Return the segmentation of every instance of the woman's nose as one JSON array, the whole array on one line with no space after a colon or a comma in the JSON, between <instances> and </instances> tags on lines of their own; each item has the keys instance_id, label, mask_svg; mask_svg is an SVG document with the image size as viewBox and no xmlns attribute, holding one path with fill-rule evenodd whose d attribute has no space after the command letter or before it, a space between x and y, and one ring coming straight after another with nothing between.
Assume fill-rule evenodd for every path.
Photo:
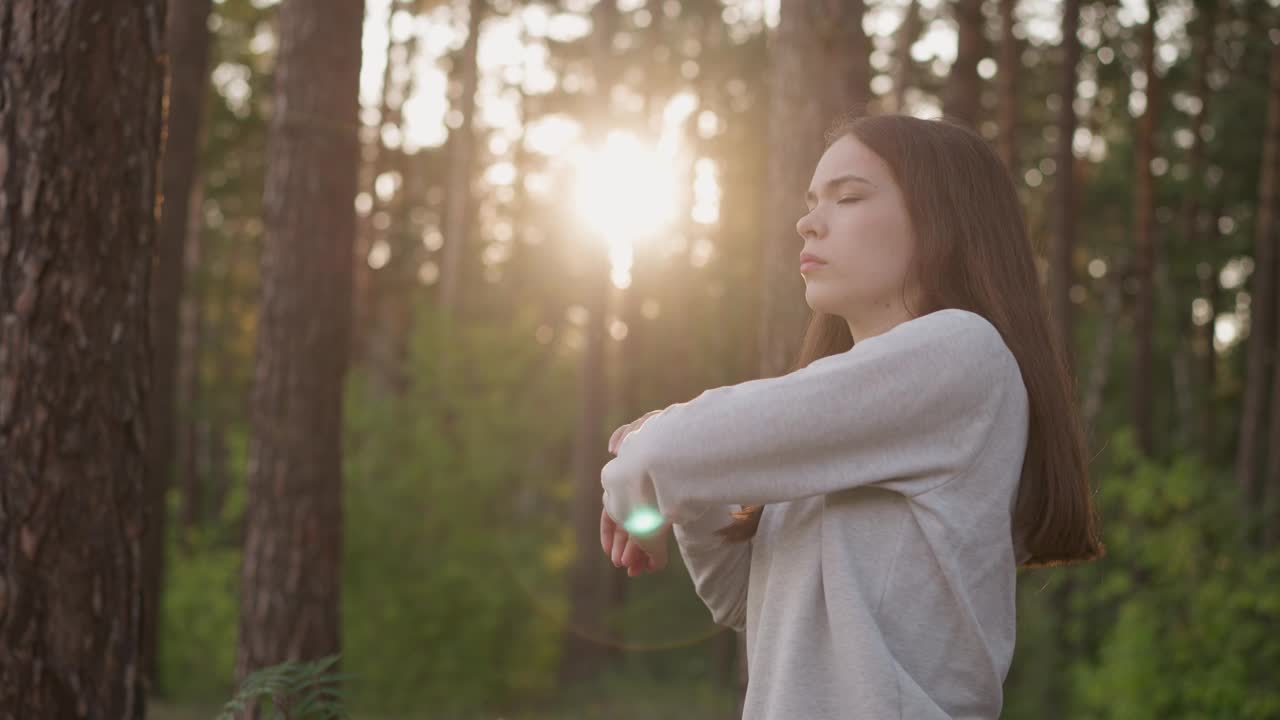
<instances>
[{"instance_id":1,"label":"woman's nose","mask_svg":"<svg viewBox=\"0 0 1280 720\"><path fill-rule=\"evenodd\" d=\"M814 212L810 212L803 216L797 221L796 228L797 232L803 240L810 237L818 234L819 224Z\"/></svg>"}]
</instances>

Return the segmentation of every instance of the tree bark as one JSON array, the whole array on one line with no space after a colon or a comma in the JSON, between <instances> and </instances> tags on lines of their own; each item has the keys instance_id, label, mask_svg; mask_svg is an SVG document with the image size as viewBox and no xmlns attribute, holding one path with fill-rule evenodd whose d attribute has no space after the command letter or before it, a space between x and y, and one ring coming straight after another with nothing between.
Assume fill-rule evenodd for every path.
<instances>
[{"instance_id":1,"label":"tree bark","mask_svg":"<svg viewBox=\"0 0 1280 720\"><path fill-rule=\"evenodd\" d=\"M1246 374L1235 469L1236 478L1247 513L1259 507L1263 498L1260 477L1261 442L1267 426L1265 401L1272 357L1276 262L1276 208L1280 167L1280 46L1272 45L1270 57L1270 80L1266 126L1260 175L1255 240L1253 284L1250 290L1251 312L1246 363Z\"/></svg>"},{"instance_id":2,"label":"tree bark","mask_svg":"<svg viewBox=\"0 0 1280 720\"><path fill-rule=\"evenodd\" d=\"M588 264L582 288L587 312L586 343L580 368L578 409L573 458L573 514L576 554L569 574L569 616L558 679L565 685L584 682L594 677L608 659L609 651L596 638L604 633L603 617L609 598L606 569L616 570L597 552L602 501L600 470L609 457L604 427L608 411L606 361L607 323L613 291L607 250L602 238L586 238ZM593 29L592 52L595 83L593 139L599 141L612 118L610 110L611 91L617 75L612 57L612 37L619 21L616 3L600 2L592 10Z\"/></svg>"},{"instance_id":3,"label":"tree bark","mask_svg":"<svg viewBox=\"0 0 1280 720\"><path fill-rule=\"evenodd\" d=\"M767 377L783 373L793 363L810 311L804 300L804 282L798 271L798 258L803 244L794 227L803 212L802 196L825 149L824 133L841 114L860 107L868 98L868 86L855 80L868 76L869 53L852 50L841 37L857 37L860 31L849 30L850 36L842 36L829 28L861 28L864 7L862 2L832 3L811 3L800 0L782 0L780 23L769 39L770 64L769 154L768 183L770 189L763 254L764 280L760 342L761 370ZM833 75L856 79L850 82L824 83L822 77ZM812 72L818 67L830 69L822 74Z\"/></svg>"},{"instance_id":4,"label":"tree bark","mask_svg":"<svg viewBox=\"0 0 1280 720\"><path fill-rule=\"evenodd\" d=\"M156 230L155 215L164 87L164 1L142 0L132 2L0 4L0 718L141 718L145 714L142 619L145 612L142 540L153 515L146 508L149 391L148 298Z\"/></svg>"},{"instance_id":5,"label":"tree bark","mask_svg":"<svg viewBox=\"0 0 1280 720\"><path fill-rule=\"evenodd\" d=\"M923 23L920 15L919 0L909 0L903 19L895 33L895 46L894 111L898 113L905 113L905 95L910 83L913 61L911 55L911 48L918 39L923 28Z\"/></svg>"},{"instance_id":6,"label":"tree bark","mask_svg":"<svg viewBox=\"0 0 1280 720\"><path fill-rule=\"evenodd\" d=\"M868 100L869 44L861 29L865 6L860 0L842 3L812 3L801 0L782 0L780 22L768 40L770 69L768 199L762 260L763 296L761 304L759 360L760 377L777 377L787 372L794 363L810 312L804 299L804 282L797 265L803 242L794 227L804 211L801 198L825 149L824 132L843 114L860 109ZM749 680L743 634L739 633L740 676L737 690L739 714ZM908 57L915 11L913 4L904 20L905 61ZM830 74L852 79L842 83L822 83L814 67L831 68ZM830 28L843 28L844 36Z\"/></svg>"},{"instance_id":7,"label":"tree bark","mask_svg":"<svg viewBox=\"0 0 1280 720\"><path fill-rule=\"evenodd\" d=\"M192 187L198 171L200 138L208 71L209 34L207 26L212 0L169 0L167 35L169 51L169 77L161 182L162 195L157 258L152 282L151 327L153 380L149 413L151 426L148 462L147 510L151 518L143 542L144 577L143 666L145 677L154 689L157 679L158 617L164 573L164 544L166 520L166 493L172 482L177 441L176 384L179 361L179 311L182 300L186 266L184 260Z\"/></svg>"},{"instance_id":8,"label":"tree bark","mask_svg":"<svg viewBox=\"0 0 1280 720\"><path fill-rule=\"evenodd\" d=\"M279 50L264 199L265 239L262 267L262 294L252 406L237 667L240 679L255 669L293 659L311 659L338 652L342 541L342 396L349 349L358 147L357 101L363 0L284 0L278 12Z\"/></svg>"},{"instance_id":9,"label":"tree bark","mask_svg":"<svg viewBox=\"0 0 1280 720\"><path fill-rule=\"evenodd\" d=\"M1135 158L1136 189L1135 194L1135 270L1138 286L1135 308L1134 414L1134 421L1140 449L1149 456L1154 450L1154 438L1152 412L1152 351L1154 327L1154 178L1150 167L1155 148L1155 136L1160 95L1154 64L1155 48L1155 28L1159 8L1156 0L1148 0L1148 19L1142 30L1142 62L1146 80L1146 107L1138 123Z\"/></svg>"},{"instance_id":10,"label":"tree bark","mask_svg":"<svg viewBox=\"0 0 1280 720\"><path fill-rule=\"evenodd\" d=\"M1211 92L1208 82L1214 52L1219 0L1206 0L1198 4L1199 30L1196 39L1196 58L1193 73L1193 93L1201 103L1191 122L1192 144L1189 150L1190 177L1205 177L1206 158L1204 136ZM1196 422L1200 454L1207 461L1212 457L1213 411L1213 391L1216 384L1213 342L1213 312L1207 325L1191 327L1192 337L1188 339L1198 360L1200 397ZM1183 211L1183 235L1186 252L1203 257L1202 263L1210 272L1197 271L1200 283L1199 294L1209 302L1211 308L1215 307L1216 282L1203 282L1211 272L1212 255L1206 236L1213 232L1208 226L1211 219L1205 212L1204 191L1197 185L1186 193Z\"/></svg>"},{"instance_id":11,"label":"tree bark","mask_svg":"<svg viewBox=\"0 0 1280 720\"><path fill-rule=\"evenodd\" d=\"M439 300L442 311L451 316L458 316L461 312L463 289L466 272L465 254L471 240L470 235L473 202L471 185L474 162L474 128L475 100L478 84L477 50L480 24L486 9L486 0L471 0L467 36L462 52L460 112L461 125L450 133L449 177Z\"/></svg>"},{"instance_id":12,"label":"tree bark","mask_svg":"<svg viewBox=\"0 0 1280 720\"><path fill-rule=\"evenodd\" d=\"M957 26L958 40L957 56L949 75L943 114L976 128L980 107L981 87L977 69L977 65L983 54L984 36L983 31L984 19L982 9L982 0L955 0L952 5Z\"/></svg>"},{"instance_id":13,"label":"tree bark","mask_svg":"<svg viewBox=\"0 0 1280 720\"><path fill-rule=\"evenodd\" d=\"M202 186L197 180L191 194L184 261L187 282L180 305L178 364L176 387L177 425L174 466L176 475L180 480L181 497L179 522L183 541L190 532L200 524L204 513L206 485L198 460L199 455L201 418L197 416L196 407L201 395L199 370L204 336L204 294L199 287L192 287L188 282L197 278L203 259L203 203Z\"/></svg>"},{"instance_id":14,"label":"tree bark","mask_svg":"<svg viewBox=\"0 0 1280 720\"><path fill-rule=\"evenodd\" d=\"M378 309L383 299L380 277L385 266L376 272L369 265L370 251L377 240L385 240L388 233L375 227L374 219L384 205L376 191L376 179L390 168L392 149L385 147L382 130L389 124L402 126L399 108L391 105L397 49L404 46L396 40L393 30L395 14L407 0L391 0L387 9L385 54L386 58L382 74L377 126L371 134L373 140L362 146L357 186L370 197L368 212L358 218L353 263L353 310L352 359L369 363L375 376L386 375L385 367L381 366L385 359L384 339L378 323Z\"/></svg>"},{"instance_id":15,"label":"tree bark","mask_svg":"<svg viewBox=\"0 0 1280 720\"><path fill-rule=\"evenodd\" d=\"M997 149L1001 158L1011 174L1017 177L1021 163L1018 150L1019 110L1018 76L1020 64L1021 44L1015 34L1017 0L1000 0L1001 28L1001 42L999 50L998 72L1000 133Z\"/></svg>"},{"instance_id":16,"label":"tree bark","mask_svg":"<svg viewBox=\"0 0 1280 720\"><path fill-rule=\"evenodd\" d=\"M1052 267L1050 275L1050 294L1055 322L1069 369L1074 371L1074 328L1072 308L1069 295L1074 275L1073 261L1075 244L1076 191L1075 160L1072 144L1077 124L1074 102L1076 95L1077 72L1081 51L1077 30L1079 23L1079 0L1066 0L1063 6L1062 27L1063 64L1059 72L1059 95L1061 100L1057 120L1058 133L1054 190L1055 228Z\"/></svg>"}]
</instances>

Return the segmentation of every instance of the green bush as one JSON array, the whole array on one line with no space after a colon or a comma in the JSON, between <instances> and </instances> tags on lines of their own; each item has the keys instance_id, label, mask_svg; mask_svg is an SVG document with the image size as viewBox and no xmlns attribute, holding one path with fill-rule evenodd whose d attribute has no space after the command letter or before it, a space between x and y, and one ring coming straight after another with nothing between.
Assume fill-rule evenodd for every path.
<instances>
[{"instance_id":1,"label":"green bush","mask_svg":"<svg viewBox=\"0 0 1280 720\"><path fill-rule=\"evenodd\" d=\"M1163 464L1141 458L1128 429L1112 436L1099 484L1099 500L1106 513L1104 532L1109 554L1101 562L1070 570L1074 580L1073 620L1096 625L1080 636L1096 635L1096 657L1077 665L1073 674L1077 709L1069 717L1123 720L1171 718L1229 718L1242 720L1280 717L1280 631L1280 550L1255 550L1244 540L1259 518L1244 516L1233 479L1228 471L1206 467L1194 458L1179 458Z\"/></svg>"}]
</instances>

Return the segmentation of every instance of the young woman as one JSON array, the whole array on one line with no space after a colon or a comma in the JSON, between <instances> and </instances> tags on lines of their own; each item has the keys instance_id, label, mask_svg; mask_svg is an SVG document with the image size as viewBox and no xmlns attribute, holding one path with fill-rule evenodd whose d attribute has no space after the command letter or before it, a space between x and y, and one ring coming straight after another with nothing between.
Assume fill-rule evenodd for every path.
<instances>
[{"instance_id":1,"label":"young woman","mask_svg":"<svg viewBox=\"0 0 1280 720\"><path fill-rule=\"evenodd\" d=\"M744 720L997 718L1015 644L1015 569L1095 559L1103 553L1087 475L1085 446L1059 341L1053 332L1014 185L1004 166L976 133L946 121L882 114L849 121L831 133L806 195L807 212L798 222L798 266L813 315L796 367L786 375L712 389L619 428L609 443L616 456L603 469L602 547L633 575L665 565L666 532L671 529L699 596L717 623L746 632L748 675Z\"/></svg>"}]
</instances>

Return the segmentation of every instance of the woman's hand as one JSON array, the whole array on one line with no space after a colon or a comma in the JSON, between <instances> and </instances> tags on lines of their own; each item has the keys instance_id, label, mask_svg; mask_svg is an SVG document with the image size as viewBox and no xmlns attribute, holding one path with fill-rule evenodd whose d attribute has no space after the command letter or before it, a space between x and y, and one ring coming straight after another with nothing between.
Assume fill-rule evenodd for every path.
<instances>
[{"instance_id":1,"label":"woman's hand","mask_svg":"<svg viewBox=\"0 0 1280 720\"><path fill-rule=\"evenodd\" d=\"M641 427L648 418L663 411L661 410L655 410L649 412L637 419L621 426L614 431L609 440L608 447L610 453L616 454L618 448L627 434Z\"/></svg>"},{"instance_id":2,"label":"woman's hand","mask_svg":"<svg viewBox=\"0 0 1280 720\"><path fill-rule=\"evenodd\" d=\"M601 543L605 554L610 556L615 567L626 567L631 577L663 569L667 563L667 547L665 537L670 528L670 523L666 523L653 535L646 539L649 550L643 548L602 509L601 522Z\"/></svg>"},{"instance_id":3,"label":"woman's hand","mask_svg":"<svg viewBox=\"0 0 1280 720\"><path fill-rule=\"evenodd\" d=\"M667 545L665 539L671 523L666 523L654 533L645 537L643 546L618 524L602 508L601 523L601 543L605 554L609 555L615 567L627 567L629 577L663 569L667 563ZM629 423L622 425L613 432L608 443L609 452L615 454L627 434L639 428L652 416L663 411L654 410Z\"/></svg>"}]
</instances>

